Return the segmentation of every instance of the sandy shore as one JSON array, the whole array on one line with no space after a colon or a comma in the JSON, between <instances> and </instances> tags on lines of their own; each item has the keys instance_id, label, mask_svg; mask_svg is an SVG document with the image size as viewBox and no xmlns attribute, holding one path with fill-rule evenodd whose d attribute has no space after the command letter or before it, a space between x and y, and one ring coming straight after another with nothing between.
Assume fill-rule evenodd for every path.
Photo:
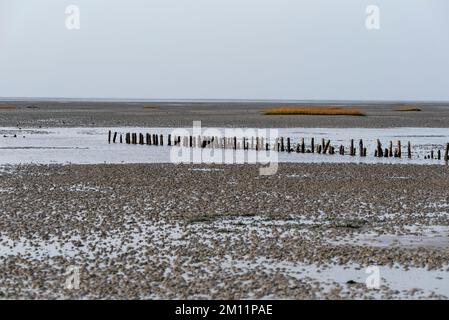
<instances>
[{"instance_id":1,"label":"sandy shore","mask_svg":"<svg viewBox=\"0 0 449 320\"><path fill-rule=\"evenodd\" d=\"M447 298L449 293L449 222L448 205L449 173L446 166L327 164L281 164L277 175L264 177L258 175L258 167L245 165L226 166L153 164L121 165L19 166L3 167L0 173L1 229L0 258L0 295L4 298L292 298ZM368 289L365 284L366 267L379 266L381 280L379 289ZM71 265L80 269L79 289L66 289L67 270Z\"/></svg>"},{"instance_id":2,"label":"sandy shore","mask_svg":"<svg viewBox=\"0 0 449 320\"><path fill-rule=\"evenodd\" d=\"M444 103L417 103L411 104L420 107L422 112L398 112L393 110L398 107L398 103L340 103L316 104L322 106L337 106L341 105L360 108L368 116L362 117L330 116L267 116L263 114L263 110L273 107L293 105L291 103L275 102L195 102L126 103L122 102L35 102L28 102L0 102L0 126L41 127L114 126L171 127L191 127L193 121L201 120L204 127L256 127L261 128L307 127L348 128L352 127L369 128L410 127L446 127L449 122L449 105ZM312 103L294 103L294 105L317 105ZM4 105L12 106L16 109L2 109Z\"/></svg>"}]
</instances>

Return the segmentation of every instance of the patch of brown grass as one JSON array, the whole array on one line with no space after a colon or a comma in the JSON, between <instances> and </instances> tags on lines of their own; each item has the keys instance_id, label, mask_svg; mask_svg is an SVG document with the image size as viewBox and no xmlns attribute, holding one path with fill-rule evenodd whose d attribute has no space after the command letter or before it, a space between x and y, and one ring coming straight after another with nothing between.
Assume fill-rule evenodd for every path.
<instances>
[{"instance_id":1,"label":"patch of brown grass","mask_svg":"<svg viewBox=\"0 0 449 320\"><path fill-rule=\"evenodd\" d=\"M160 106L154 105L144 105L144 109L158 109L159 107Z\"/></svg>"},{"instance_id":2,"label":"patch of brown grass","mask_svg":"<svg viewBox=\"0 0 449 320\"><path fill-rule=\"evenodd\" d=\"M403 106L399 107L395 109L394 110L394 111L405 112L417 112L421 111L421 109L415 106Z\"/></svg>"},{"instance_id":3,"label":"patch of brown grass","mask_svg":"<svg viewBox=\"0 0 449 320\"><path fill-rule=\"evenodd\" d=\"M0 109L2 110L15 109L16 109L16 106L14 105L0 105Z\"/></svg>"},{"instance_id":4,"label":"patch of brown grass","mask_svg":"<svg viewBox=\"0 0 449 320\"><path fill-rule=\"evenodd\" d=\"M277 108L274 108L263 111L265 115L330 115L334 116L338 115L355 116L365 116L365 114L356 108L327 107L281 107Z\"/></svg>"}]
</instances>

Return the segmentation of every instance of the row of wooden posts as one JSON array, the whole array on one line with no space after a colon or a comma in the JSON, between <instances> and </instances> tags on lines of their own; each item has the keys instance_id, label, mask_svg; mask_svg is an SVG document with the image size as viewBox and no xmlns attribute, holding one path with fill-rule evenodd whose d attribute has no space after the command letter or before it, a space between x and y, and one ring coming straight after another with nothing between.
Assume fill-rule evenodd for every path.
<instances>
[{"instance_id":1,"label":"row of wooden posts","mask_svg":"<svg viewBox=\"0 0 449 320\"><path fill-rule=\"evenodd\" d=\"M222 137L215 137L173 136L168 133L166 146L176 146L208 148L214 148L254 150L274 150L280 152L287 152L329 154L335 154L336 148L330 145L330 140L321 139L321 144L315 144L315 139L311 137L310 147L306 147L305 140L303 137L294 148L290 138L278 137L272 146L262 138L257 137L249 139L244 137L241 142L235 137L230 138ZM164 135L159 134L125 133L125 144L132 144L164 146ZM377 145L374 153L374 157L385 158L391 157L402 158L402 150L401 141L399 140L394 148L392 140L389 142L388 147L383 148L382 143L377 138ZM123 135L109 131L108 138L108 143L123 143ZM367 150L362 139L360 139L359 144L358 153L360 157L367 157ZM425 155L425 159L436 159L441 160L441 150L438 149L436 155L432 149L430 155ZM353 156L357 155L354 139L351 138L348 155ZM412 159L412 147L410 141L407 144L407 158ZM444 160L449 161L449 144L447 142L444 153ZM341 155L345 155L346 151L344 145L340 145L337 152Z\"/></svg>"}]
</instances>

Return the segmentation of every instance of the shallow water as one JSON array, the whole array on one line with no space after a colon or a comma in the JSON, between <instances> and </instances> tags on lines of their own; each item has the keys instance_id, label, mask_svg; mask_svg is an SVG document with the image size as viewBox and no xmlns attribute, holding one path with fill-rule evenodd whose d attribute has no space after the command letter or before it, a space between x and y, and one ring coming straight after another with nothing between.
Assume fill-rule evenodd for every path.
<instances>
[{"instance_id":1,"label":"shallow water","mask_svg":"<svg viewBox=\"0 0 449 320\"><path fill-rule=\"evenodd\" d=\"M315 137L315 144L321 143L322 138L331 139L331 145L336 146L336 154L340 144L344 144L347 153L352 138L357 149L359 139L363 139L368 155L368 157L312 154L283 153L259 151L239 151L216 149L211 153L212 149L194 149L201 154L201 163L233 163L252 162L267 163L276 161L283 162L314 163L382 163L444 164L444 160L424 159L434 149L436 158L437 149L441 150L443 159L444 147L449 141L449 129L441 128L395 128L383 129L339 128L288 128L271 131L263 129L243 129L239 132L217 128L202 128L202 135L206 136L211 134L214 129L227 137L258 136L263 136L273 142L276 136L292 139L292 148L301 138L305 138L306 148L310 148L310 138ZM131 127L121 128L32 128L22 129L0 127L0 165L13 164L49 164L53 163L62 164L135 163L168 163L182 160L193 159L193 154L187 154L187 158L180 158L178 153L179 147L163 147L120 144L107 144L108 130L124 134L128 132L138 133L163 134L166 141L166 134L178 135L182 131L188 134L192 132L192 128L180 129L176 133L173 128L135 128ZM397 139L402 141L402 158L374 158L374 151L376 144L376 139L380 139L384 148L388 146L389 141L393 141L395 147ZM412 145L412 159L407 159L406 150L408 140ZM192 151L186 147L183 156Z\"/></svg>"}]
</instances>

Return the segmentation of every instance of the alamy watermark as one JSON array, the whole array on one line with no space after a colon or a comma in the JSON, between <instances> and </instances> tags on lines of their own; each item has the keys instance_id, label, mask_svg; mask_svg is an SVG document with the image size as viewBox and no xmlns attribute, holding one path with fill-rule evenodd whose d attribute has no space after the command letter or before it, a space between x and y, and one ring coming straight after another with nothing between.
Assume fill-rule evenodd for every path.
<instances>
[{"instance_id":1,"label":"alamy watermark","mask_svg":"<svg viewBox=\"0 0 449 320\"><path fill-rule=\"evenodd\" d=\"M66 7L65 12L66 17L65 18L65 26L67 30L80 30L81 26L80 8L78 6L74 5L70 5Z\"/></svg>"},{"instance_id":2,"label":"alamy watermark","mask_svg":"<svg viewBox=\"0 0 449 320\"><path fill-rule=\"evenodd\" d=\"M65 289L70 290L78 290L80 285L80 268L81 267L72 265L67 268L66 273L66 280L64 286Z\"/></svg>"},{"instance_id":3,"label":"alamy watermark","mask_svg":"<svg viewBox=\"0 0 449 320\"><path fill-rule=\"evenodd\" d=\"M376 290L380 289L380 268L377 266L370 266L366 268L365 273L369 275L366 280L365 283L367 288L370 289L376 289Z\"/></svg>"},{"instance_id":4,"label":"alamy watermark","mask_svg":"<svg viewBox=\"0 0 449 320\"><path fill-rule=\"evenodd\" d=\"M278 130L274 129L252 129L228 128L224 129L210 128L203 129L201 126L201 121L194 121L191 131L187 129L176 129L171 132L171 137L174 138L175 144L170 151L170 162L177 164L244 164L259 164L263 166L258 170L261 175L272 175L276 173L278 169L278 152L275 151L276 142L278 139Z\"/></svg>"},{"instance_id":5,"label":"alamy watermark","mask_svg":"<svg viewBox=\"0 0 449 320\"><path fill-rule=\"evenodd\" d=\"M366 29L371 31L374 30L379 30L380 28L380 10L379 6L375 5L370 5L366 7L366 11L367 17L366 15L365 25Z\"/></svg>"}]
</instances>

